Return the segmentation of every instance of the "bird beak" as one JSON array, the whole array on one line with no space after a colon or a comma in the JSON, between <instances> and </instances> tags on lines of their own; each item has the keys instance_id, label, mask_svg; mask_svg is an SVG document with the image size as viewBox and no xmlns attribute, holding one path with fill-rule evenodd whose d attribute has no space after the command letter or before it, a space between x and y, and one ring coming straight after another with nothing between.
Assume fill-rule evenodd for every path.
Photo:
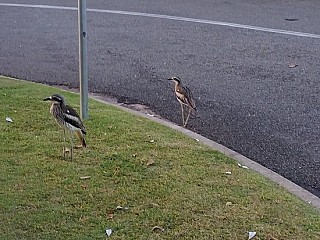
<instances>
[{"instance_id":1,"label":"bird beak","mask_svg":"<svg viewBox=\"0 0 320 240\"><path fill-rule=\"evenodd\" d=\"M51 97L50 97L43 99L43 101L47 101L52 100Z\"/></svg>"},{"instance_id":2,"label":"bird beak","mask_svg":"<svg viewBox=\"0 0 320 240\"><path fill-rule=\"evenodd\" d=\"M167 80L174 80L172 78L168 78Z\"/></svg>"}]
</instances>

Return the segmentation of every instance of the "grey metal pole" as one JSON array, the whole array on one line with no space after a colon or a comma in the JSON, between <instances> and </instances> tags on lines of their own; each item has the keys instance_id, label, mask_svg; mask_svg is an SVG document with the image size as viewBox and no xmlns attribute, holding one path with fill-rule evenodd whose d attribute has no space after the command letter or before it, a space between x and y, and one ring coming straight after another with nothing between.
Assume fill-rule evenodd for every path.
<instances>
[{"instance_id":1,"label":"grey metal pole","mask_svg":"<svg viewBox=\"0 0 320 240\"><path fill-rule=\"evenodd\" d=\"M86 10L86 0L78 0L78 18L79 40L79 67L80 89L80 110L81 118L83 119L87 119L89 118L88 109L88 73L87 50L87 37Z\"/></svg>"}]
</instances>

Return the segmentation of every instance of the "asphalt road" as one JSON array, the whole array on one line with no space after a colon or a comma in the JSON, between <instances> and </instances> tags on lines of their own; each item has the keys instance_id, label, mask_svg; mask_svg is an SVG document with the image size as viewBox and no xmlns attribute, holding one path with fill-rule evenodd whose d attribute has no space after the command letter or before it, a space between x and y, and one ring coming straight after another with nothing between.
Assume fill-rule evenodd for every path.
<instances>
[{"instance_id":1,"label":"asphalt road","mask_svg":"<svg viewBox=\"0 0 320 240\"><path fill-rule=\"evenodd\" d=\"M319 75L320 38L314 38L225 26L148 17L89 11L88 18L90 91L111 95L126 103L139 103L147 105L155 112L165 118L177 123L181 122L179 105L174 97L172 84L164 79L174 75L180 76L194 93L199 112L197 118L190 119L189 128L246 156L275 171L320 197L320 151L319 138L320 122ZM73 10L29 8L0 6L0 74L51 84L65 85L72 88L78 86L78 73L77 12ZM319 14L320 6L317 0L311 1L285 0L281 1L249 0L198 0L127 1L121 0L96 0L87 2L90 9L101 9L148 13L201 19L315 34L320 34ZM76 7L78 1L48 0L38 0L18 1L1 0L2 3L46 4L50 5Z\"/></svg>"}]
</instances>

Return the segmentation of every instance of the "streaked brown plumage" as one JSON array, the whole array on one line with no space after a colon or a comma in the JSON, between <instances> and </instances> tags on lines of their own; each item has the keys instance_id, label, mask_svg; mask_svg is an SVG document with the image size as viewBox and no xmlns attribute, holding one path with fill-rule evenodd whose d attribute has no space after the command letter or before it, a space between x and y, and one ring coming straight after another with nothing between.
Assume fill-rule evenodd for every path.
<instances>
[{"instance_id":1,"label":"streaked brown plumage","mask_svg":"<svg viewBox=\"0 0 320 240\"><path fill-rule=\"evenodd\" d=\"M168 80L173 81L175 84L175 93L176 97L179 102L181 106L181 110L183 126L185 127L186 126L190 116L191 112L194 111L196 112L195 102L191 91L187 86L183 86L181 83L181 79L178 77L173 77L168 79ZM184 106L188 107L188 114L186 119L185 121L184 110Z\"/></svg>"},{"instance_id":2,"label":"streaked brown plumage","mask_svg":"<svg viewBox=\"0 0 320 240\"><path fill-rule=\"evenodd\" d=\"M56 121L59 126L63 128L64 134L64 158L65 156L66 149L65 144L65 131L66 129L70 131L71 133L71 160L73 156L73 142L72 133L75 132L81 143L81 147L86 147L86 143L84 137L86 133L85 127L84 126L77 112L70 106L66 105L64 98L60 95L59 94L55 94L43 100L46 101L51 101L52 103L51 107L50 108L50 113L52 114Z\"/></svg>"}]
</instances>

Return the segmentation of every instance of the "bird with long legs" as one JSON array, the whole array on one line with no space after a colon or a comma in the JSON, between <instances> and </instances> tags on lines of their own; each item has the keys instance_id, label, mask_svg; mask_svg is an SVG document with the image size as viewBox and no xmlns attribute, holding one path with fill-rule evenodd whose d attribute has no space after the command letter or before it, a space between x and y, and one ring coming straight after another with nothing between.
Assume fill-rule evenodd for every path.
<instances>
[{"instance_id":1,"label":"bird with long legs","mask_svg":"<svg viewBox=\"0 0 320 240\"><path fill-rule=\"evenodd\" d=\"M168 80L173 81L175 84L175 94L177 99L180 104L181 107L182 123L185 128L187 124L191 113L192 111L196 112L195 102L191 91L187 86L183 86L179 77L173 77L168 79ZM187 107L188 109L188 113L186 118L185 120L184 107Z\"/></svg>"},{"instance_id":2,"label":"bird with long legs","mask_svg":"<svg viewBox=\"0 0 320 240\"><path fill-rule=\"evenodd\" d=\"M80 147L86 147L86 143L84 137L86 131L81 119L75 109L70 106L66 104L64 97L58 94L54 94L47 98L43 99L43 101L51 101L52 103L50 108L50 112L56 121L59 126L63 129L63 141L64 139L63 156L65 160L67 151L66 144L66 130L70 131L70 142L71 146L70 151L71 160L73 160L73 134L75 132L81 143Z\"/></svg>"}]
</instances>

